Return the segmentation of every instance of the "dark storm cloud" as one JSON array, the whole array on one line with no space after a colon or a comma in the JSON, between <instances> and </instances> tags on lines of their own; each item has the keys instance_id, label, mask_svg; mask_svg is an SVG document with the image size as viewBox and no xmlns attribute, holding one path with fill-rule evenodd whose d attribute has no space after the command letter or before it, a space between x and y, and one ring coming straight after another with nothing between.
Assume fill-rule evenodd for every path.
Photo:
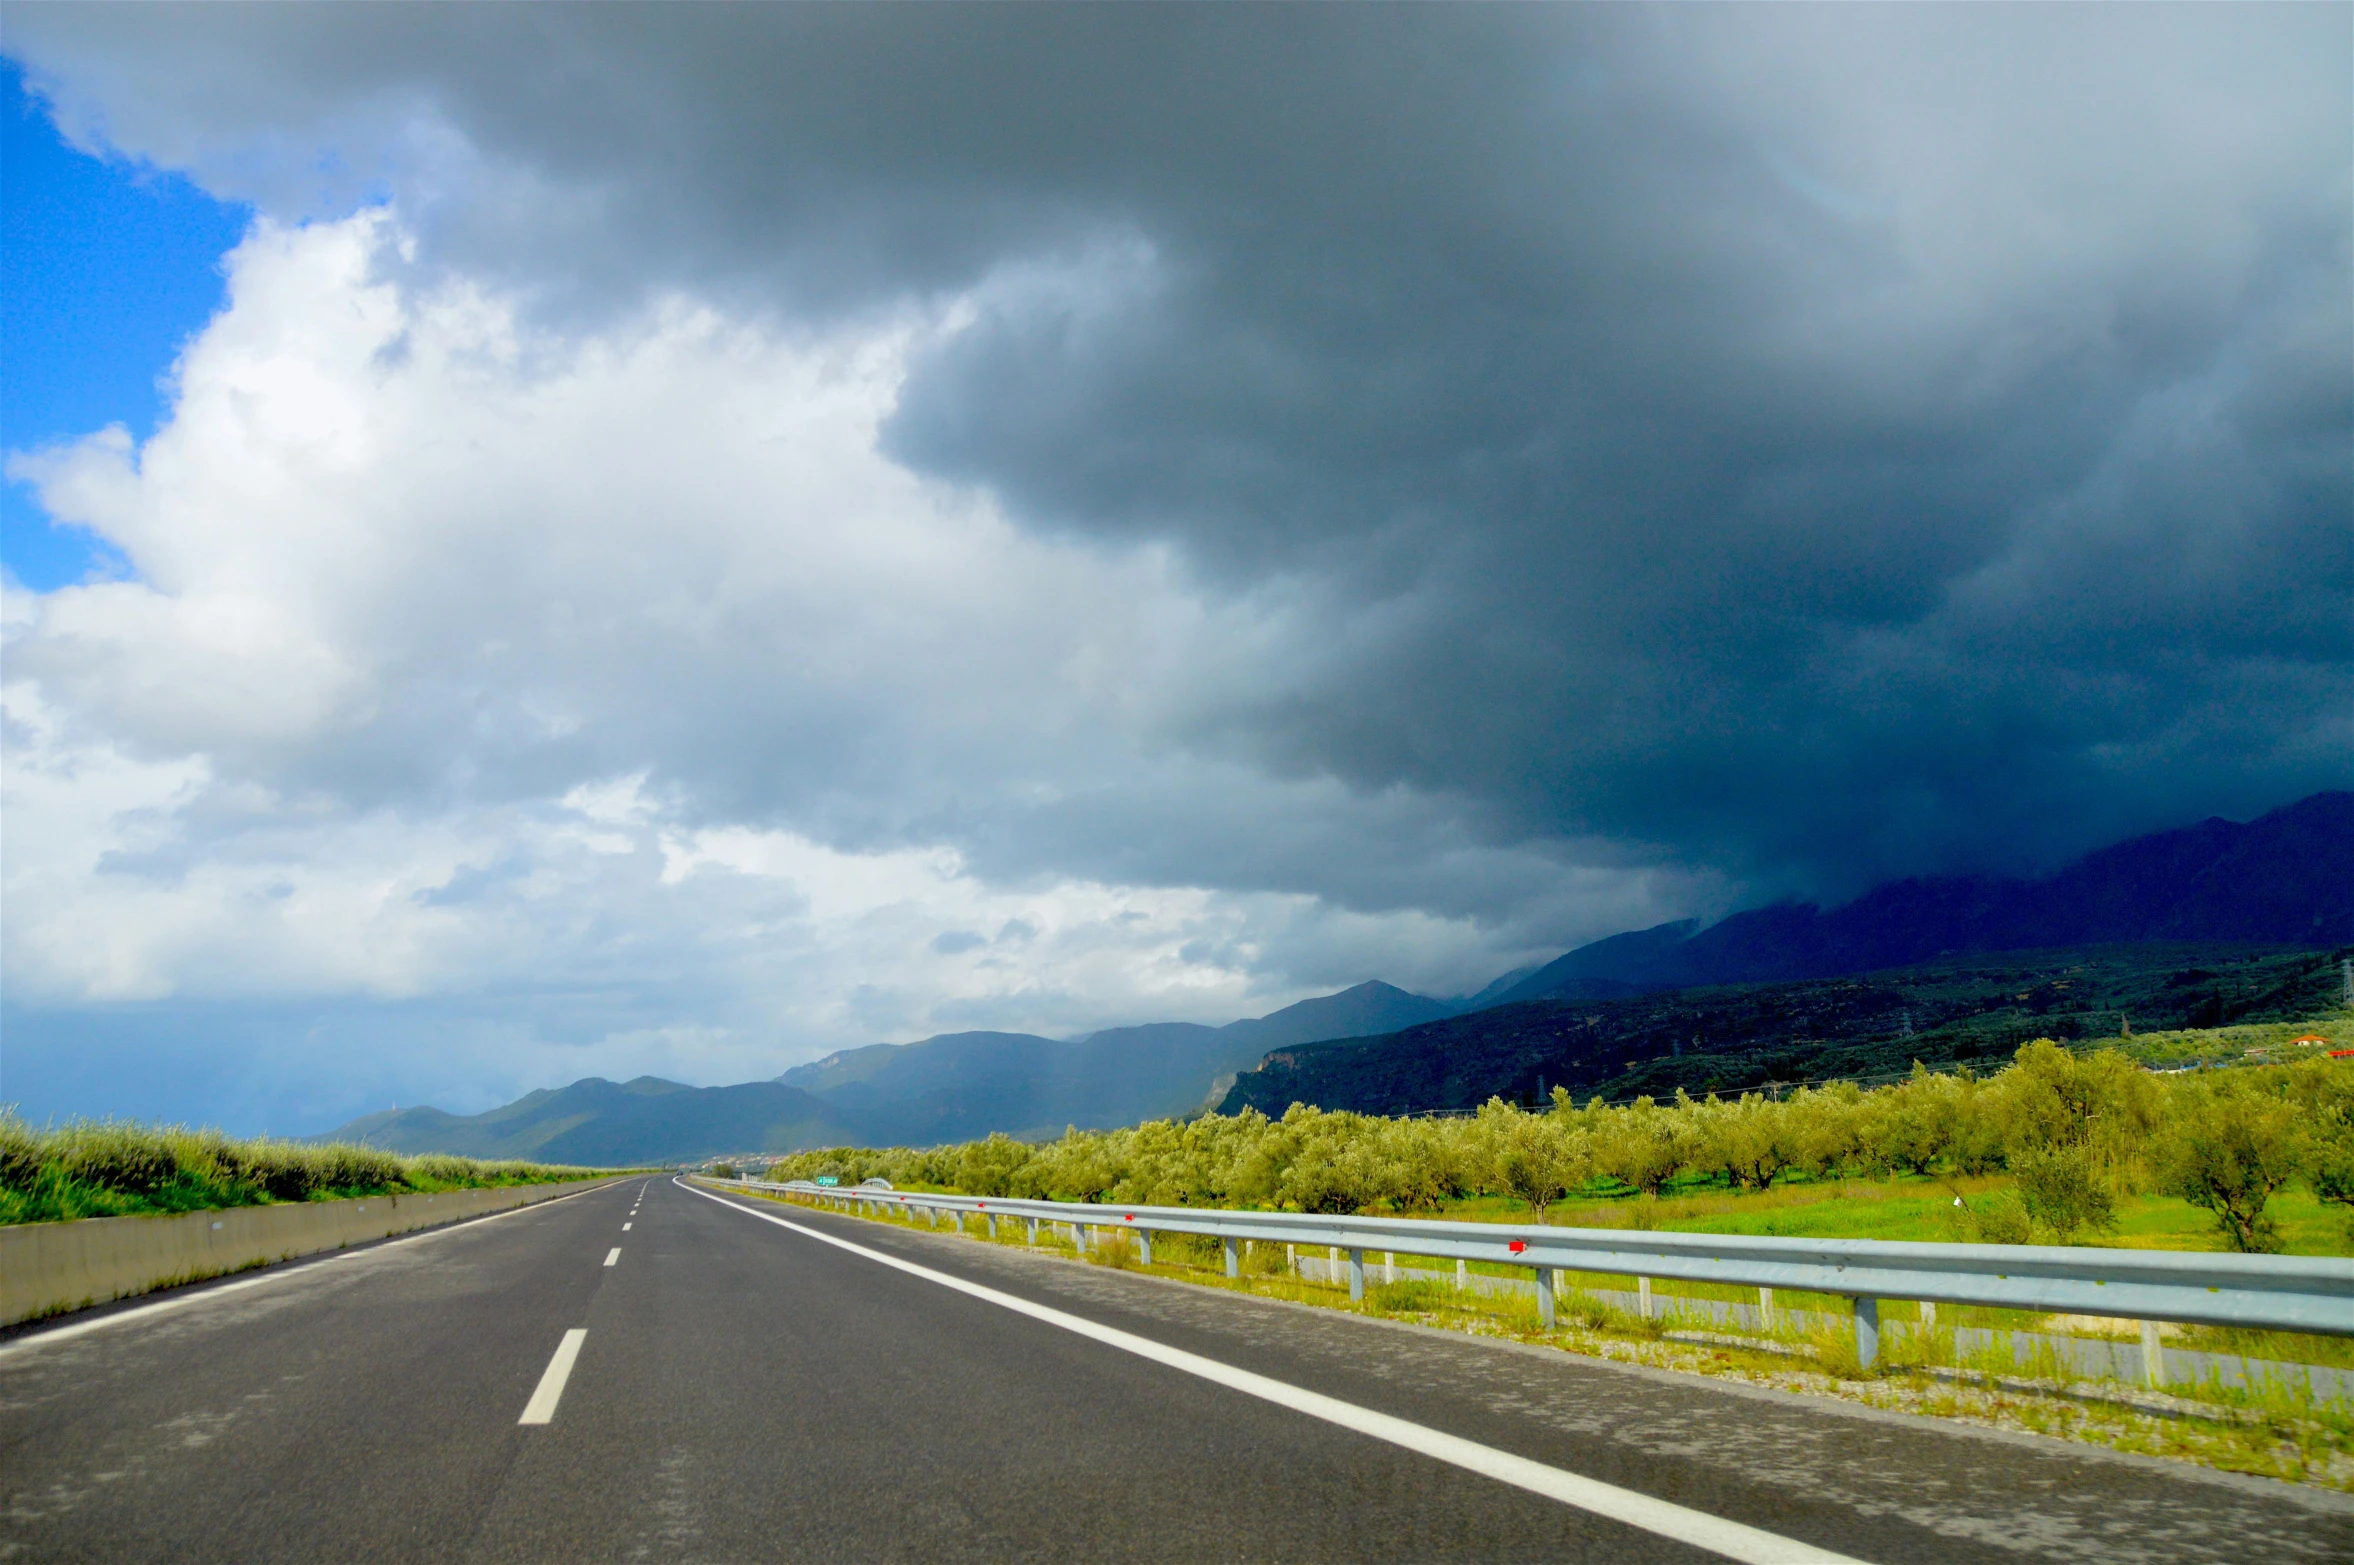
<instances>
[{"instance_id":1,"label":"dark storm cloud","mask_svg":"<svg viewBox=\"0 0 2354 1565\"><path fill-rule=\"evenodd\" d=\"M874 314L969 294L972 322L917 363L888 437L901 461L994 492L1024 525L1115 541L1170 540L1215 591L1296 600L1313 652L1184 710L1171 738L1207 758L1451 800L1485 842L1604 837L1778 886L1839 890L1898 869L2017 866L2209 811L2250 812L2349 777L2354 327L2349 326L2349 14L2341 7L2217 10L1136 8L342 9L19 12L14 32L74 122L285 212L388 183L428 238L425 259L529 284L552 311L591 311L674 286L804 319ZM1140 846L1133 813L1084 801L965 832L981 865L1199 879L1217 851L1181 825ZM1278 878L1324 890L1366 875L1338 858ZM706 786L756 790L713 756Z\"/></svg>"}]
</instances>

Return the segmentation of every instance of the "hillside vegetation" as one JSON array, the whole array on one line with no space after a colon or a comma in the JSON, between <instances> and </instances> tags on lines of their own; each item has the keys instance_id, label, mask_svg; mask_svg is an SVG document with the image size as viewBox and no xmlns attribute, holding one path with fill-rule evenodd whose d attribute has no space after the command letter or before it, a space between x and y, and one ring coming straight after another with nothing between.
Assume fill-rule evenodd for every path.
<instances>
[{"instance_id":1,"label":"hillside vegetation","mask_svg":"<svg viewBox=\"0 0 2354 1565\"><path fill-rule=\"evenodd\" d=\"M797 1154L771 1166L770 1178L872 1178L976 1194L1173 1205L1255 1206L1304 1211L1491 1215L1499 1202L1541 1223L1565 1200L1625 1202L1632 1221L1657 1223L1660 1196L1712 1190L1761 1192L1814 1181L1901 1176L1938 1178L1959 1206L1942 1209L1948 1237L1994 1242L2093 1243L2118 1237L2122 1208L2143 1196L2175 1197L2204 1213L2210 1243L2245 1252L2286 1248L2274 1198L2294 1186L2341 1214L2331 1233L2298 1236L2340 1252L2354 1244L2354 1062L2310 1052L2291 1063L2165 1075L2143 1068L2118 1048L2073 1049L2039 1038L1992 1076L1927 1072L1873 1090L1846 1083L1793 1093L1578 1104L1561 1088L1543 1110L1494 1099L1466 1117L1388 1118L1294 1104L1277 1119L1253 1110L1102 1132L1075 1131L1042 1147L1001 1136L934 1149L838 1150Z\"/></svg>"},{"instance_id":2,"label":"hillside vegetation","mask_svg":"<svg viewBox=\"0 0 2354 1565\"><path fill-rule=\"evenodd\" d=\"M552 1182L586 1176L595 1170L511 1161L488 1162L442 1154L405 1157L368 1147L231 1139L215 1131L108 1121L79 1121L39 1130L12 1116L0 1116L0 1224L54 1221L88 1217L181 1212L268 1204Z\"/></svg>"},{"instance_id":3,"label":"hillside vegetation","mask_svg":"<svg viewBox=\"0 0 2354 1565\"><path fill-rule=\"evenodd\" d=\"M1938 1069L2000 1060L2037 1036L2077 1042L2107 1037L2138 1051L2140 1035L2245 1022L2298 1022L2334 1011L2348 950L2169 944L2006 952L1924 966L1802 982L1711 986L1609 1000L1550 1000L1511 1004L1374 1038L1336 1040L1275 1051L1255 1070L1241 1075L1219 1108L1277 1114L1294 1101L1377 1114L1473 1109L1494 1095L1522 1103L1541 1102L1557 1084L1578 1097L1727 1093L1810 1080L1896 1078L1918 1060Z\"/></svg>"}]
</instances>

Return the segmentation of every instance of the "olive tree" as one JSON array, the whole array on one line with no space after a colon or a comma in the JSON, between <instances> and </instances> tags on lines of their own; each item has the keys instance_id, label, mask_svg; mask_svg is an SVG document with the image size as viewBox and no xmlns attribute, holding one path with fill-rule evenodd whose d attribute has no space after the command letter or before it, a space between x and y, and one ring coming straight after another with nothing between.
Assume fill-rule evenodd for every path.
<instances>
[{"instance_id":1,"label":"olive tree","mask_svg":"<svg viewBox=\"0 0 2354 1565\"><path fill-rule=\"evenodd\" d=\"M2271 1194L2303 1172L2307 1149L2295 1104L2240 1082L2179 1084L2168 1107L2166 1131L2160 1143L2159 1162L2166 1188L2213 1214L2226 1245L2237 1252L2270 1252L2280 1249L2278 1229L2266 1210Z\"/></svg>"},{"instance_id":2,"label":"olive tree","mask_svg":"<svg viewBox=\"0 0 2354 1565\"><path fill-rule=\"evenodd\" d=\"M1484 1184L1528 1205L1536 1222L1543 1223L1546 1208L1590 1180L1595 1172L1592 1140L1572 1116L1554 1113L1528 1114L1492 1097L1475 1120L1477 1154Z\"/></svg>"}]
</instances>

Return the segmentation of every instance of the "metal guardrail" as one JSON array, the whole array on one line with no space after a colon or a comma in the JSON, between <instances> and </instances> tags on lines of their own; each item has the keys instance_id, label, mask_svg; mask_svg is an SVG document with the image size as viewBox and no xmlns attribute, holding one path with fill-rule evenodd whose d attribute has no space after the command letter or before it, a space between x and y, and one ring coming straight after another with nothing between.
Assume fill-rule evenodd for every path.
<instances>
[{"instance_id":1,"label":"metal guardrail","mask_svg":"<svg viewBox=\"0 0 2354 1565\"><path fill-rule=\"evenodd\" d=\"M1869 1367L1879 1352L1878 1302L1890 1299L2132 1319L2144 1322L2144 1349L2154 1353L2158 1321L2354 1336L2354 1259L2038 1246L1971 1245L1579 1229L1397 1218L1042 1201L745 1180L732 1183L841 1207L925 1213L935 1225L947 1213L1024 1221L1034 1244L1040 1224L1071 1227L1083 1248L1090 1230L1133 1230L1147 1263L1156 1231L1222 1239L1227 1275L1239 1275L1239 1244L1251 1240L1345 1251L1351 1299L1363 1298L1367 1250L1532 1269L1541 1320L1554 1325L1556 1272L1571 1271L1679 1280L1846 1297L1854 1303L1858 1361Z\"/></svg>"}]
</instances>

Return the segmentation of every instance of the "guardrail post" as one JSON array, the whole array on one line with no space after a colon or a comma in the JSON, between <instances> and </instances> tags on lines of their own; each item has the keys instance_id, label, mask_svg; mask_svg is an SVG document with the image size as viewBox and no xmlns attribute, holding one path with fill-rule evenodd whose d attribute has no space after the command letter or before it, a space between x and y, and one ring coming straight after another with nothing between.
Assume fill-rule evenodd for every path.
<instances>
[{"instance_id":1,"label":"guardrail post","mask_svg":"<svg viewBox=\"0 0 2354 1565\"><path fill-rule=\"evenodd\" d=\"M1039 1229L1039 1220L1033 1217L1027 1220L1027 1243L1033 1247L1038 1243Z\"/></svg>"},{"instance_id":2,"label":"guardrail post","mask_svg":"<svg viewBox=\"0 0 2354 1565\"><path fill-rule=\"evenodd\" d=\"M1395 1251L1384 1251L1384 1282L1394 1284L1398 1279Z\"/></svg>"},{"instance_id":3,"label":"guardrail post","mask_svg":"<svg viewBox=\"0 0 2354 1565\"><path fill-rule=\"evenodd\" d=\"M1224 1238L1223 1249L1225 1273L1229 1279L1238 1279L1240 1274L1240 1261L1237 1242L1231 1235Z\"/></svg>"},{"instance_id":4,"label":"guardrail post","mask_svg":"<svg viewBox=\"0 0 2354 1565\"><path fill-rule=\"evenodd\" d=\"M1638 1277L1638 1310L1640 1318L1646 1321L1653 1319L1652 1280L1649 1276Z\"/></svg>"},{"instance_id":5,"label":"guardrail post","mask_svg":"<svg viewBox=\"0 0 2354 1565\"><path fill-rule=\"evenodd\" d=\"M1879 1356L1879 1299L1860 1296L1854 1299L1854 1313L1856 1352L1859 1367L1865 1370L1871 1369Z\"/></svg>"},{"instance_id":6,"label":"guardrail post","mask_svg":"<svg viewBox=\"0 0 2354 1565\"><path fill-rule=\"evenodd\" d=\"M1351 1302L1360 1302L1364 1297L1365 1271L1362 1250L1352 1249L1348 1251L1348 1277Z\"/></svg>"},{"instance_id":7,"label":"guardrail post","mask_svg":"<svg viewBox=\"0 0 2354 1565\"><path fill-rule=\"evenodd\" d=\"M1328 1248L1329 1258L1329 1268L1326 1281L1332 1284L1340 1283L1342 1271L1340 1250L1338 1246L1332 1246Z\"/></svg>"},{"instance_id":8,"label":"guardrail post","mask_svg":"<svg viewBox=\"0 0 2354 1565\"><path fill-rule=\"evenodd\" d=\"M1463 1291L1467 1286L1467 1260L1458 1257L1456 1264L1454 1285L1457 1291Z\"/></svg>"},{"instance_id":9,"label":"guardrail post","mask_svg":"<svg viewBox=\"0 0 2354 1565\"><path fill-rule=\"evenodd\" d=\"M1149 1230L1138 1230L1136 1234L1140 1263L1146 1266L1153 1265L1151 1237Z\"/></svg>"},{"instance_id":10,"label":"guardrail post","mask_svg":"<svg viewBox=\"0 0 2354 1565\"><path fill-rule=\"evenodd\" d=\"M1556 1326L1556 1303L1552 1267L1535 1267L1535 1286L1539 1316L1542 1328L1549 1331Z\"/></svg>"},{"instance_id":11,"label":"guardrail post","mask_svg":"<svg viewBox=\"0 0 2354 1565\"><path fill-rule=\"evenodd\" d=\"M1288 1242L1285 1247L1287 1276L1299 1277L1299 1267L1297 1253L1297 1244Z\"/></svg>"},{"instance_id":12,"label":"guardrail post","mask_svg":"<svg viewBox=\"0 0 2354 1565\"><path fill-rule=\"evenodd\" d=\"M2140 1324L2140 1334L2145 1383L2152 1387L2162 1387L2166 1384L2163 1347L2159 1322L2144 1319Z\"/></svg>"}]
</instances>

